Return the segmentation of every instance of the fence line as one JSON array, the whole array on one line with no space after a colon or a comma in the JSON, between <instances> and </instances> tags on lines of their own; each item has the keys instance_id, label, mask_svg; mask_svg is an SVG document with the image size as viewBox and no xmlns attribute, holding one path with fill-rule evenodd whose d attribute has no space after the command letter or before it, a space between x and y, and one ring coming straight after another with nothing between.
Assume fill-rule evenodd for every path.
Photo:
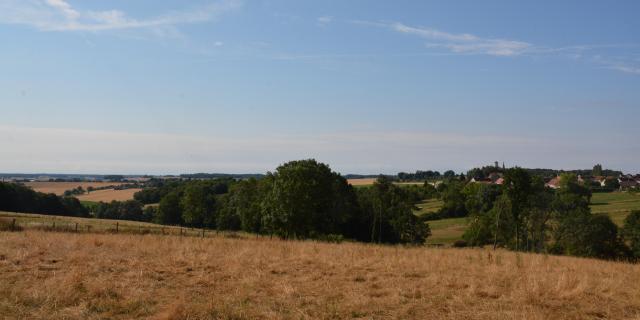
<instances>
[{"instance_id":1,"label":"fence line","mask_svg":"<svg viewBox=\"0 0 640 320\"><path fill-rule=\"evenodd\" d=\"M42 219L39 221L20 221L16 218L12 218L10 226L10 231L15 231L25 229L41 230L55 232L90 233L95 233L136 234L143 235L147 234L170 235L179 235L181 237L198 237L202 238L217 237L221 231L216 229L216 233L207 232L207 228L187 228L180 226L168 227L164 226L120 225L119 221L112 223L106 223L99 221L95 224L85 224L77 222L64 222L53 220ZM221 236L228 237L240 237L236 232L228 233L223 231Z\"/></svg>"}]
</instances>

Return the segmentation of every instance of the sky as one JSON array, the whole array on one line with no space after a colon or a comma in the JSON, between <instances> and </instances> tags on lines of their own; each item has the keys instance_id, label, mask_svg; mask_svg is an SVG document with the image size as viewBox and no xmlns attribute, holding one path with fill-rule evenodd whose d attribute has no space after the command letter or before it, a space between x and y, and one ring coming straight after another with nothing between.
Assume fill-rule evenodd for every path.
<instances>
[{"instance_id":1,"label":"sky","mask_svg":"<svg viewBox=\"0 0 640 320\"><path fill-rule=\"evenodd\" d=\"M203 0L199 1L159 0L0 0L0 172L28 173L167 174L200 172L263 173L289 160L312 158L327 163L337 172L371 174L453 169L458 172L499 161L511 166L565 169L590 168L595 164L628 172L640 172L640 1L349 1Z\"/></svg>"}]
</instances>

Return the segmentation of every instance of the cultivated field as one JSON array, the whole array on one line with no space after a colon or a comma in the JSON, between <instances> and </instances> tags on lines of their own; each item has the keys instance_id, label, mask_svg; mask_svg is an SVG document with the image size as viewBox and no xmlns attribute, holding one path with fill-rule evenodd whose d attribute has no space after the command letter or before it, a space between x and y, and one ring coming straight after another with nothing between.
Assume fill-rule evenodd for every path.
<instances>
[{"instance_id":1,"label":"cultivated field","mask_svg":"<svg viewBox=\"0 0 640 320\"><path fill-rule=\"evenodd\" d=\"M88 194L85 194L76 196L79 200L83 201L100 202L109 202L113 200L124 201L133 199L134 194L143 189L135 188L130 189L118 190L108 189L93 191Z\"/></svg>"},{"instance_id":2,"label":"cultivated field","mask_svg":"<svg viewBox=\"0 0 640 320\"><path fill-rule=\"evenodd\" d=\"M381 246L346 243L335 244L257 239L202 238L152 235L79 234L38 231L0 232L0 315L8 319L322 319L638 319L640 311L640 265L571 258L474 249L436 249Z\"/></svg>"},{"instance_id":3,"label":"cultivated field","mask_svg":"<svg viewBox=\"0 0 640 320\"><path fill-rule=\"evenodd\" d=\"M618 192L611 193L594 193L592 199L591 209L593 213L604 213L609 215L618 225L622 225L624 220L630 211L635 210L640 210L640 194L636 193Z\"/></svg>"},{"instance_id":4,"label":"cultivated field","mask_svg":"<svg viewBox=\"0 0 640 320\"><path fill-rule=\"evenodd\" d=\"M34 190L39 192L48 193L53 193L59 195L63 195L65 191L70 190L76 188L80 186L85 190L90 186L95 188L102 187L113 186L117 186L125 183L113 182L27 182L23 184L30 187Z\"/></svg>"},{"instance_id":5,"label":"cultivated field","mask_svg":"<svg viewBox=\"0 0 640 320\"><path fill-rule=\"evenodd\" d=\"M354 186L364 186L373 185L373 183L378 179L374 178L361 178L357 179L347 179L347 182L350 184Z\"/></svg>"},{"instance_id":6,"label":"cultivated field","mask_svg":"<svg viewBox=\"0 0 640 320\"><path fill-rule=\"evenodd\" d=\"M355 187L368 186L373 185L377 178L358 178L356 179L347 179L347 182ZM425 183L423 182L394 182L394 184L399 185L422 185Z\"/></svg>"}]
</instances>

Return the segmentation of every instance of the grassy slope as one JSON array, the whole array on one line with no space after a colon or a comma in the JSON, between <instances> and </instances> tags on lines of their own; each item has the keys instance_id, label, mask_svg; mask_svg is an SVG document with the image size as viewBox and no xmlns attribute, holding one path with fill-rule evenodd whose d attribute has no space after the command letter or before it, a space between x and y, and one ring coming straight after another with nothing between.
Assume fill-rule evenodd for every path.
<instances>
[{"instance_id":1,"label":"grassy slope","mask_svg":"<svg viewBox=\"0 0 640 320\"><path fill-rule=\"evenodd\" d=\"M640 265L572 258L475 249L434 249L411 247L366 245L353 243L331 244L308 241L283 241L264 239L199 238L151 235L79 234L34 231L20 232L0 232L0 314L0 318L43 319L604 319L636 319L640 313Z\"/></svg>"},{"instance_id":2,"label":"grassy slope","mask_svg":"<svg viewBox=\"0 0 640 320\"><path fill-rule=\"evenodd\" d=\"M621 192L615 192L613 193L593 193L591 208L593 213L601 213L608 214L617 225L622 225L624 219L631 210L640 210L640 194Z\"/></svg>"},{"instance_id":3,"label":"grassy slope","mask_svg":"<svg viewBox=\"0 0 640 320\"><path fill-rule=\"evenodd\" d=\"M126 233L135 233L148 232L158 234L164 233L167 234L180 234L180 227L166 226L145 222L104 219L86 218L46 215L17 213L11 212L0 212L0 218L9 223L12 219L16 219L16 224L27 229L52 229L55 225L55 229L74 230L77 222L79 231L84 232L88 231L95 232L114 232L117 224L118 231ZM186 234L196 236L200 235L200 231L196 229L192 229L184 228L183 230Z\"/></svg>"}]
</instances>

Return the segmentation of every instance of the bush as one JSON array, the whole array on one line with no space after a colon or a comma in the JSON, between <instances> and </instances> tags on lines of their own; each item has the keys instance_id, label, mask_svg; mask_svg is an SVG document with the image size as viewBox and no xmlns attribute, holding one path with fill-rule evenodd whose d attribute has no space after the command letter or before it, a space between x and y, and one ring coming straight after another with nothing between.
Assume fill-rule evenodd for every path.
<instances>
[{"instance_id":1,"label":"bush","mask_svg":"<svg viewBox=\"0 0 640 320\"><path fill-rule=\"evenodd\" d=\"M341 243L344 241L344 237L342 235L338 234L328 234L330 235L326 235L323 240L328 242L335 243Z\"/></svg>"},{"instance_id":2,"label":"bush","mask_svg":"<svg viewBox=\"0 0 640 320\"><path fill-rule=\"evenodd\" d=\"M468 247L467 246L467 242L464 240L457 240L453 243L453 247L458 248Z\"/></svg>"}]
</instances>

